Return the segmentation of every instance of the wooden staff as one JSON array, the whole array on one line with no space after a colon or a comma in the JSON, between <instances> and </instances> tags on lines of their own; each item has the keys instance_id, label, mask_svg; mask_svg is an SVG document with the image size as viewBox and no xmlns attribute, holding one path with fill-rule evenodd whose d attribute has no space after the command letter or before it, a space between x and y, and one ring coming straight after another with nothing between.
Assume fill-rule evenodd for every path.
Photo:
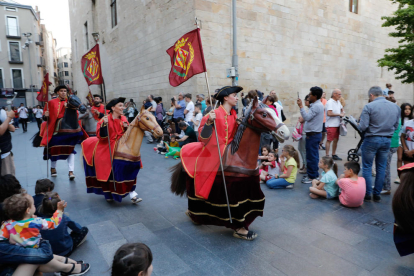
<instances>
[{"instance_id":1,"label":"wooden staff","mask_svg":"<svg viewBox=\"0 0 414 276\"><path fill-rule=\"evenodd\" d=\"M213 124L215 132L216 140L218 147L218 151L220 163L220 167L221 169L224 187L224 188L226 199L228 210L229 215L230 223L232 223L232 219L229 202L227 190L225 177L222 158L220 147L215 120L213 120ZM210 100L210 106L212 103L212 98L210 93L210 89L208 79L207 72L206 70L205 75L207 87L208 92ZM215 110L218 101L217 101L215 106L214 108Z\"/></svg>"}]
</instances>

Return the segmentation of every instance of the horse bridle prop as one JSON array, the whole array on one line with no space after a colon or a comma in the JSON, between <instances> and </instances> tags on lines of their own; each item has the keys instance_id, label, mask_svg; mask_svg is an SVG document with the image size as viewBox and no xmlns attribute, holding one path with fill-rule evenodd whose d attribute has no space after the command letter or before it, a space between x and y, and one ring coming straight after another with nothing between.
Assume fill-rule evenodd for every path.
<instances>
[{"instance_id":1,"label":"horse bridle prop","mask_svg":"<svg viewBox=\"0 0 414 276\"><path fill-rule=\"evenodd\" d=\"M142 130L151 132L153 134L155 129L159 126L157 125L155 125L152 129L148 127L144 124L142 119L141 119L148 111L145 110L145 111L140 114L137 115L138 125L138 127L141 123L141 126L144 126L139 128L143 129Z\"/></svg>"},{"instance_id":2,"label":"horse bridle prop","mask_svg":"<svg viewBox=\"0 0 414 276\"><path fill-rule=\"evenodd\" d=\"M249 117L246 123L239 119L236 120L241 124L258 132L266 132L268 133L276 136L276 133L277 129L286 124L281 123L276 126L274 130L268 131L266 131L267 128L259 121L255 121L266 129L257 128L252 124L255 118L254 119L254 114L257 110L258 108L256 107L255 109L250 112ZM249 119L252 122L250 123L249 124Z\"/></svg>"}]
</instances>

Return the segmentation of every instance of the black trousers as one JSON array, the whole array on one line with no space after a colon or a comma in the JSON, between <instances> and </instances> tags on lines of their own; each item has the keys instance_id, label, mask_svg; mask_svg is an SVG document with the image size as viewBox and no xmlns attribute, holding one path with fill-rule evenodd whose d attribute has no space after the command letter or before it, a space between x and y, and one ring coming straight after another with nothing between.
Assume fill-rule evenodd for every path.
<instances>
[{"instance_id":1,"label":"black trousers","mask_svg":"<svg viewBox=\"0 0 414 276\"><path fill-rule=\"evenodd\" d=\"M37 123L39 130L40 130L42 122L42 119L40 118L36 118Z\"/></svg>"},{"instance_id":2,"label":"black trousers","mask_svg":"<svg viewBox=\"0 0 414 276\"><path fill-rule=\"evenodd\" d=\"M26 118L21 118L20 117L19 122L21 122L23 130L23 131L27 131L27 123L28 119Z\"/></svg>"}]
</instances>

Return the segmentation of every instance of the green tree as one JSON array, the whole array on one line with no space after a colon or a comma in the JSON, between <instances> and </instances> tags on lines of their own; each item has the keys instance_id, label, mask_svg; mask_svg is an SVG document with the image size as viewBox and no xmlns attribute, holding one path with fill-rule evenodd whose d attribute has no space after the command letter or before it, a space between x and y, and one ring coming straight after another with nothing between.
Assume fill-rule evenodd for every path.
<instances>
[{"instance_id":1,"label":"green tree","mask_svg":"<svg viewBox=\"0 0 414 276\"><path fill-rule=\"evenodd\" d=\"M385 21L381 27L394 27L395 31L389 33L390 37L400 38L398 42L399 44L398 48L392 48L384 50L386 53L383 58L378 60L379 67L388 67L388 71L395 70L396 78L402 80L402 83L414 83L414 0L389 0L398 5L398 9L390 16L384 16L381 18Z\"/></svg>"}]
</instances>

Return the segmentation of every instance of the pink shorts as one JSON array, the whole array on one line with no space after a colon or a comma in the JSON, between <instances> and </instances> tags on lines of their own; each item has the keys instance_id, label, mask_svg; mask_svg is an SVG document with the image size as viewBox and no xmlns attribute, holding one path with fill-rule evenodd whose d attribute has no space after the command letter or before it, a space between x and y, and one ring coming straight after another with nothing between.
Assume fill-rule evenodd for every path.
<instances>
[{"instance_id":1,"label":"pink shorts","mask_svg":"<svg viewBox=\"0 0 414 276\"><path fill-rule=\"evenodd\" d=\"M340 135L339 127L328 127L326 128L327 130L327 141L332 141L336 139L339 139L339 133Z\"/></svg>"}]
</instances>

